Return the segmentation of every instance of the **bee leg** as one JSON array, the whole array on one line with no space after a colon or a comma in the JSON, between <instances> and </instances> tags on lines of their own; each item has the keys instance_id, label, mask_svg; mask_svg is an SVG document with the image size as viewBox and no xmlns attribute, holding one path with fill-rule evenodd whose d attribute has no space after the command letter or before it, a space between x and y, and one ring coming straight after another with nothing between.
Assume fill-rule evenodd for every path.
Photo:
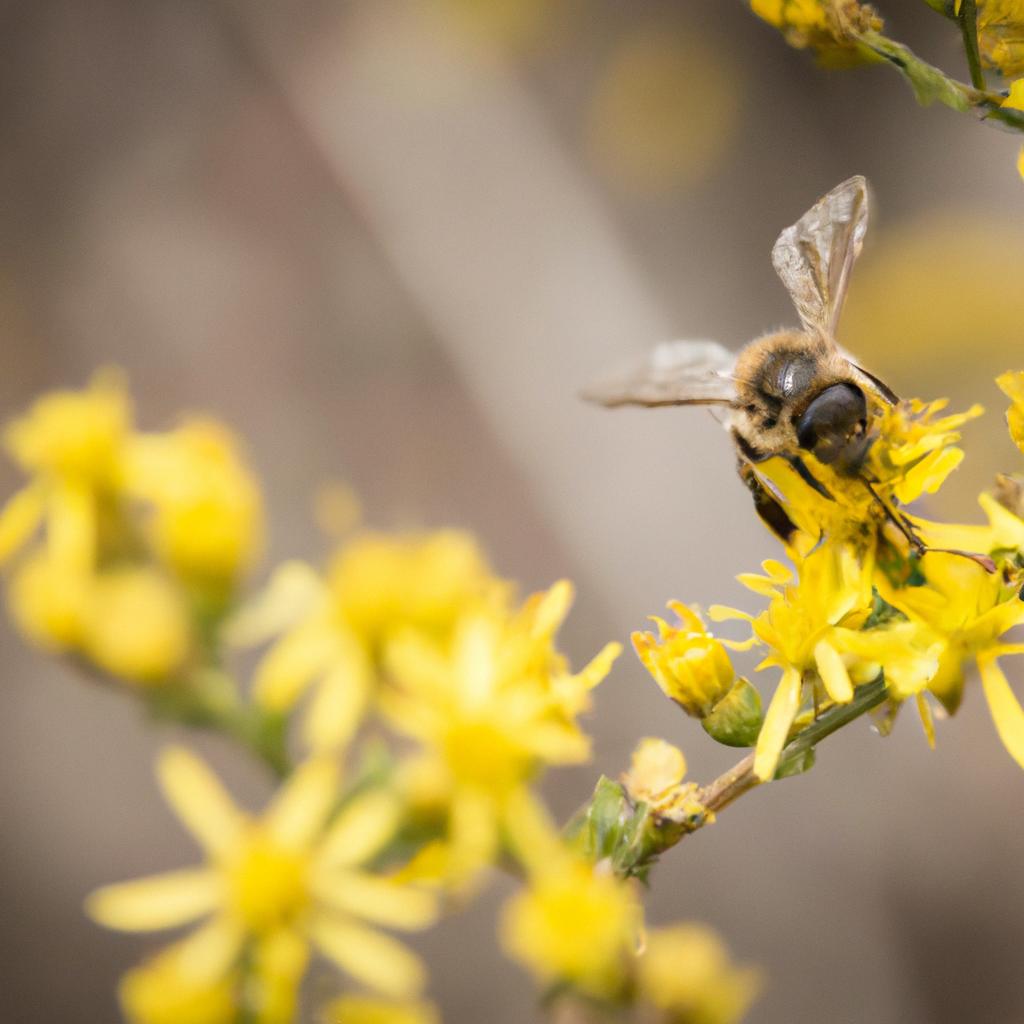
<instances>
[{"instance_id":1,"label":"bee leg","mask_svg":"<svg viewBox=\"0 0 1024 1024\"><path fill-rule=\"evenodd\" d=\"M801 478L806 483L820 495L828 500L835 500L833 496L823 484L813 475L800 457L796 455L783 455L785 459Z\"/></svg>"},{"instance_id":2,"label":"bee leg","mask_svg":"<svg viewBox=\"0 0 1024 1024\"><path fill-rule=\"evenodd\" d=\"M756 512L772 532L784 543L788 543L795 532L796 528L781 504L759 480L750 461L741 458L738 463L738 473L752 495Z\"/></svg>"}]
</instances>

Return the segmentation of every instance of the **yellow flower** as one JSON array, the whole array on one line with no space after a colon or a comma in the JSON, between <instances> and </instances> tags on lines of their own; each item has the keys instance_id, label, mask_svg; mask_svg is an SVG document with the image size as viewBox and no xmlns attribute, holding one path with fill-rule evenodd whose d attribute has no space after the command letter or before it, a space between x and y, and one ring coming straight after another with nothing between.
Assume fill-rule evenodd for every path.
<instances>
[{"instance_id":1,"label":"yellow flower","mask_svg":"<svg viewBox=\"0 0 1024 1024\"><path fill-rule=\"evenodd\" d=\"M17 566L8 588L8 605L15 623L26 637L41 647L56 651L64 651L76 647L82 640L90 591L91 579L88 574L64 567L46 549L32 552Z\"/></svg>"},{"instance_id":2,"label":"yellow flower","mask_svg":"<svg viewBox=\"0 0 1024 1024\"><path fill-rule=\"evenodd\" d=\"M863 474L845 478L810 455L804 456L810 470L825 486L832 497L828 499L815 490L786 462L776 458L758 466L758 474L767 480L772 490L783 498L787 513L801 532L791 545L796 552L807 555L822 538L855 546L865 560L872 560L880 533L887 530L892 534L885 508L913 502L924 493L935 493L964 457L957 444L960 426L981 414L982 408L976 405L965 412L940 416L947 402L943 400L927 403L912 399L892 406L878 406L870 429L879 434L868 453ZM874 493L864 483L869 479Z\"/></svg>"},{"instance_id":3,"label":"yellow flower","mask_svg":"<svg viewBox=\"0 0 1024 1024\"><path fill-rule=\"evenodd\" d=\"M124 1016L132 1024L234 1024L238 1016L238 995L239 979L233 972L211 971L209 963L204 963L194 956L187 942L168 948L149 961L125 974L118 987L119 999Z\"/></svg>"},{"instance_id":4,"label":"yellow flower","mask_svg":"<svg viewBox=\"0 0 1024 1024\"><path fill-rule=\"evenodd\" d=\"M682 783L687 769L685 757L680 749L658 738L643 738L633 752L630 769L622 777L621 781L632 802L646 804L656 816L678 823L714 821L714 817L698 799L699 787L693 783Z\"/></svg>"},{"instance_id":5,"label":"yellow flower","mask_svg":"<svg viewBox=\"0 0 1024 1024\"><path fill-rule=\"evenodd\" d=\"M936 552L923 558L924 585L899 588L886 587L883 591L884 598L914 622L922 623L932 631L940 645L938 670L928 687L950 712L955 711L962 697L965 664L972 660L976 662L991 715L1001 740L1012 757L1024 768L1024 713L998 663L998 657L1024 652L1024 645L1005 642L1002 638L1010 630L1024 621L1024 602L1020 595L1020 580L1008 585L1001 573L989 573L970 560Z\"/></svg>"},{"instance_id":6,"label":"yellow flower","mask_svg":"<svg viewBox=\"0 0 1024 1024\"><path fill-rule=\"evenodd\" d=\"M733 1024L746 1014L760 986L759 972L755 969L734 967L730 962L726 948L719 937L708 927L695 923L684 923L667 928L657 929L648 933L646 945L637 962L638 987L642 998L666 1014L667 1021L679 1024Z\"/></svg>"},{"instance_id":7,"label":"yellow flower","mask_svg":"<svg viewBox=\"0 0 1024 1024\"><path fill-rule=\"evenodd\" d=\"M597 997L614 998L624 987L630 957L638 943L642 914L630 884L613 876L604 864L595 865L569 851L563 844L553 845L545 863L537 865L526 888L505 904L500 923L501 940L507 954L524 965L544 984L567 983L581 991Z\"/></svg>"},{"instance_id":8,"label":"yellow flower","mask_svg":"<svg viewBox=\"0 0 1024 1024\"><path fill-rule=\"evenodd\" d=\"M664 693L693 717L705 718L729 691L735 679L735 673L724 646L708 631L698 613L674 600L667 605L679 618L682 627L673 627L657 616L650 617L658 625L659 636L637 631L632 634L632 641L639 657Z\"/></svg>"},{"instance_id":9,"label":"yellow flower","mask_svg":"<svg viewBox=\"0 0 1024 1024\"><path fill-rule=\"evenodd\" d=\"M345 995L331 1002L321 1016L322 1024L440 1024L440 1016L435 1008L429 1003L418 1001L411 1002L407 1001L400 1002L362 995Z\"/></svg>"},{"instance_id":10,"label":"yellow flower","mask_svg":"<svg viewBox=\"0 0 1024 1024\"><path fill-rule=\"evenodd\" d=\"M190 419L168 433L135 435L125 449L125 489L129 495L142 502L156 555L184 580L221 595L230 590L240 574L250 567L260 546L262 534L262 507L258 486L239 456L236 442L224 427L211 419Z\"/></svg>"},{"instance_id":11,"label":"yellow flower","mask_svg":"<svg viewBox=\"0 0 1024 1024\"><path fill-rule=\"evenodd\" d=\"M8 426L4 438L8 451L27 473L40 475L51 480L73 480L101 487L114 487L118 482L121 450L131 425L131 407L120 375L113 371L106 371L96 375L85 391L57 391L40 398L25 415Z\"/></svg>"},{"instance_id":12,"label":"yellow flower","mask_svg":"<svg viewBox=\"0 0 1024 1024\"><path fill-rule=\"evenodd\" d=\"M451 530L429 534L396 536L367 533L349 542L335 556L326 581L316 581L310 569L302 580L293 565L271 583L258 616L261 621L251 633L276 632L265 627L277 616L284 630L257 667L253 694L263 706L278 713L290 710L311 687L315 692L304 719L303 732L313 752L334 749L351 736L369 705L379 682L387 647L395 638L412 631L435 643L448 644L459 617L478 608L505 607L508 587L493 576L472 536Z\"/></svg>"},{"instance_id":13,"label":"yellow flower","mask_svg":"<svg viewBox=\"0 0 1024 1024\"><path fill-rule=\"evenodd\" d=\"M589 705L589 691L603 679L620 648L611 643L579 673L571 675L565 658L554 648L554 635L567 613L572 596L571 586L564 580L544 593L532 596L515 615L493 609L462 617L449 644L431 643L423 634L409 631L390 646L388 666L395 683L381 704L393 727L421 743L423 750L414 760L411 773L432 780L433 798L446 820L450 881L462 881L494 858L511 803L545 765L580 763L589 757L590 744L575 720Z\"/></svg>"},{"instance_id":14,"label":"yellow flower","mask_svg":"<svg viewBox=\"0 0 1024 1024\"><path fill-rule=\"evenodd\" d=\"M792 585L792 573L778 562L764 562L766 576L742 575L737 578L749 589L769 598L769 607L756 617L728 608L714 607L709 614L716 619L740 618L750 622L753 634L751 643L761 643L770 650L757 669L776 666L782 670L782 678L772 698L756 745L754 771L762 781L773 777L783 747L799 710L805 682L817 690L819 682L830 700L844 704L853 698L853 687L845 661L835 645L836 627L858 628L867 619L871 605L871 567L862 565L849 548L825 546L799 562L799 583Z\"/></svg>"},{"instance_id":15,"label":"yellow flower","mask_svg":"<svg viewBox=\"0 0 1024 1024\"><path fill-rule=\"evenodd\" d=\"M401 999L416 993L423 981L423 970L417 958L403 946L365 922L402 929L417 929L430 924L436 912L433 897L362 869L388 843L397 823L395 800L374 790L352 799L330 820L338 795L338 769L326 760L312 760L295 771L259 820L240 811L203 763L182 748L168 750L159 761L159 778L167 799L206 852L206 865L110 886L93 893L86 907L99 924L132 932L175 927L209 917L187 940L197 960L208 966L211 976L226 976L238 963L243 949L257 943L256 966L262 990L278 1005L287 1004L299 979L294 973L310 945L362 983Z\"/></svg>"},{"instance_id":16,"label":"yellow flower","mask_svg":"<svg viewBox=\"0 0 1024 1024\"><path fill-rule=\"evenodd\" d=\"M751 10L758 16L781 30L788 43L797 48L814 48L823 62L834 65L855 63L858 57L854 39L855 32L871 29L879 30L883 24L872 8L855 0L750 0Z\"/></svg>"},{"instance_id":17,"label":"yellow flower","mask_svg":"<svg viewBox=\"0 0 1024 1024\"><path fill-rule=\"evenodd\" d=\"M977 0L977 20L979 47L983 59L987 65L998 69L1003 75L1014 76L1024 73L1024 8L1019 0Z\"/></svg>"},{"instance_id":18,"label":"yellow flower","mask_svg":"<svg viewBox=\"0 0 1024 1024\"><path fill-rule=\"evenodd\" d=\"M182 596L175 586L156 569L142 566L126 566L98 574L88 587L88 606L84 613L81 642L82 648L99 668L113 676L136 683L149 684L164 682L182 667L190 652L191 632L187 609Z\"/></svg>"}]
</instances>

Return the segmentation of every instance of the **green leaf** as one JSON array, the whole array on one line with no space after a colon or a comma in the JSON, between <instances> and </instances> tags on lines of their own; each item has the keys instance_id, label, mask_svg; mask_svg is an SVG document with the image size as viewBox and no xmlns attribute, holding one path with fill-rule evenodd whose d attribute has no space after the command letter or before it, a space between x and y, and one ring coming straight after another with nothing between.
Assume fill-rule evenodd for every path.
<instances>
[{"instance_id":1,"label":"green leaf","mask_svg":"<svg viewBox=\"0 0 1024 1024\"><path fill-rule=\"evenodd\" d=\"M919 103L924 106L939 102L957 111L964 112L970 108L970 102L959 84L947 76L939 69L918 57L908 48L875 32L865 32L859 38L860 43L871 51L897 68L910 84Z\"/></svg>"},{"instance_id":2,"label":"green leaf","mask_svg":"<svg viewBox=\"0 0 1024 1024\"><path fill-rule=\"evenodd\" d=\"M773 779L777 780L801 774L809 770L814 766L816 758L814 748L810 748L782 760Z\"/></svg>"}]
</instances>

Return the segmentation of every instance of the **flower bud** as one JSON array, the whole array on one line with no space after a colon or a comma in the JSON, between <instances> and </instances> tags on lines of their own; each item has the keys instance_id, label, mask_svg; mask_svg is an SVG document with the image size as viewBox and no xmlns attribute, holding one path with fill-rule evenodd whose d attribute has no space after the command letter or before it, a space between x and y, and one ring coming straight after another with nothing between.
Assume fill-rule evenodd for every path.
<instances>
[{"instance_id":1,"label":"flower bud","mask_svg":"<svg viewBox=\"0 0 1024 1024\"><path fill-rule=\"evenodd\" d=\"M639 657L665 694L693 717L704 719L731 689L736 676L724 646L709 632L698 614L679 602L670 602L669 607L680 619L680 627L671 626L659 617L651 617L658 624L659 634L634 632L631 639Z\"/></svg>"}]
</instances>

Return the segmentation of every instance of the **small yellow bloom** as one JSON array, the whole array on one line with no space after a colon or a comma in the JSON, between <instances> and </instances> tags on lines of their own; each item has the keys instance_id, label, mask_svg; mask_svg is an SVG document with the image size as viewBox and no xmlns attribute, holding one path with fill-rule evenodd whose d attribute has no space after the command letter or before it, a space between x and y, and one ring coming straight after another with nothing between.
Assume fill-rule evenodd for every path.
<instances>
[{"instance_id":1,"label":"small yellow bloom","mask_svg":"<svg viewBox=\"0 0 1024 1024\"><path fill-rule=\"evenodd\" d=\"M669 602L669 607L679 618L681 627L674 627L657 617L651 617L658 627L659 634L656 638L652 633L634 632L631 639L638 655L663 692L693 717L705 718L729 691L735 679L734 670L724 647L706 628L699 614L679 602Z\"/></svg>"},{"instance_id":2,"label":"small yellow bloom","mask_svg":"<svg viewBox=\"0 0 1024 1024\"><path fill-rule=\"evenodd\" d=\"M782 677L771 701L756 745L754 771L762 781L773 777L781 752L800 707L805 681L815 687L819 685L833 702L846 703L853 698L853 686L845 660L836 647L836 627L859 628L869 616L871 605L871 566L860 563L851 548L825 546L799 562L799 582L793 585L789 571L775 562L765 562L766 577L740 576L740 580L753 591L770 597L769 607L756 618L729 608L711 608L711 616L718 619L741 618L752 624L752 642L766 646L769 652L757 668L776 667L782 669Z\"/></svg>"},{"instance_id":3,"label":"small yellow bloom","mask_svg":"<svg viewBox=\"0 0 1024 1024\"><path fill-rule=\"evenodd\" d=\"M432 796L446 819L451 882L465 881L497 854L500 834L513 802L546 765L579 763L589 758L590 744L575 718L589 706L589 691L605 677L619 645L609 645L583 671L571 675L565 658L554 648L554 636L571 602L571 587L564 581L529 599L516 614L493 609L462 617L449 643L441 645L416 632L407 632L389 647L388 667L394 684L382 698L382 708L394 727L423 745L412 773L432 780Z\"/></svg>"},{"instance_id":4,"label":"small yellow bloom","mask_svg":"<svg viewBox=\"0 0 1024 1024\"><path fill-rule=\"evenodd\" d=\"M66 569L44 549L29 554L17 567L8 588L8 605L14 621L23 634L41 647L56 651L64 651L76 647L82 640L92 581L84 572Z\"/></svg>"},{"instance_id":5,"label":"small yellow bloom","mask_svg":"<svg viewBox=\"0 0 1024 1024\"><path fill-rule=\"evenodd\" d=\"M1005 76L1016 76L1024 73L1024 10L1019 0L977 0L977 20L979 47L983 60L988 66L996 68Z\"/></svg>"},{"instance_id":6,"label":"small yellow bloom","mask_svg":"<svg viewBox=\"0 0 1024 1024\"><path fill-rule=\"evenodd\" d=\"M320 1019L323 1024L440 1024L441 1018L434 1005L422 1001L400 1002L362 995L345 995L331 1002L323 1012Z\"/></svg>"},{"instance_id":7,"label":"small yellow bloom","mask_svg":"<svg viewBox=\"0 0 1024 1024\"><path fill-rule=\"evenodd\" d=\"M131 407L120 373L106 371L96 375L86 390L80 391L57 391L40 398L25 415L8 426L4 438L6 448L26 472L54 479L71 479L102 487L115 487L119 477L121 449L131 425Z\"/></svg>"},{"instance_id":8,"label":"small yellow bloom","mask_svg":"<svg viewBox=\"0 0 1024 1024\"><path fill-rule=\"evenodd\" d=\"M638 942L641 913L630 884L564 850L531 878L528 887L505 904L499 931L505 951L546 984L565 982L586 993L610 999L620 992L625 982L628 961Z\"/></svg>"},{"instance_id":9,"label":"small yellow bloom","mask_svg":"<svg viewBox=\"0 0 1024 1024\"><path fill-rule=\"evenodd\" d=\"M698 799L699 788L696 784L682 782L686 772L686 762L682 751L665 741L657 738L643 738L634 750L629 771L623 774L621 781L632 801L646 804L656 816L681 824L698 820L702 823L714 820L713 816Z\"/></svg>"},{"instance_id":10,"label":"small yellow bloom","mask_svg":"<svg viewBox=\"0 0 1024 1024\"><path fill-rule=\"evenodd\" d=\"M643 999L668 1015L666 1019L677 1022L699 1022L703 1024L735 1024L746 1014L761 984L757 969L733 967L722 940L708 927L693 922L650 931L644 949L637 961L638 988Z\"/></svg>"},{"instance_id":11,"label":"small yellow bloom","mask_svg":"<svg viewBox=\"0 0 1024 1024\"><path fill-rule=\"evenodd\" d=\"M152 684L167 681L182 667L190 652L191 632L187 609L180 591L157 570L143 566L126 566L98 574L90 583L81 639L81 647L98 667L113 676L139 684Z\"/></svg>"},{"instance_id":12,"label":"small yellow bloom","mask_svg":"<svg viewBox=\"0 0 1024 1024\"><path fill-rule=\"evenodd\" d=\"M225 428L211 419L191 419L169 433L135 435L127 446L125 458L125 487L129 495L143 503L156 555L185 580L221 594L233 586L238 576L252 565L262 539L262 509L260 493L252 475L240 458L235 440Z\"/></svg>"},{"instance_id":13,"label":"small yellow bloom","mask_svg":"<svg viewBox=\"0 0 1024 1024\"><path fill-rule=\"evenodd\" d=\"M210 965L193 956L187 943L170 947L142 965L126 973L120 981L118 991L122 1012L130 1024L233 1024L237 1020L240 979L231 971L210 970Z\"/></svg>"},{"instance_id":14,"label":"small yellow bloom","mask_svg":"<svg viewBox=\"0 0 1024 1024\"><path fill-rule=\"evenodd\" d=\"M102 888L88 899L89 914L102 925L129 931L146 931L174 927L209 917L186 941L204 952L196 957L227 975L245 948L256 942L257 966L266 1005L288 1006L310 945L362 983L399 999L416 994L424 980L419 960L403 946L365 922L411 931L432 923L436 902L428 894L397 884L362 868L387 845L398 822L395 800L375 790L353 798L331 819L339 795L337 767L325 760L309 761L292 774L261 819L253 819L238 809L202 761L182 748L167 750L159 762L159 775L166 797L207 854L207 865Z\"/></svg>"}]
</instances>

